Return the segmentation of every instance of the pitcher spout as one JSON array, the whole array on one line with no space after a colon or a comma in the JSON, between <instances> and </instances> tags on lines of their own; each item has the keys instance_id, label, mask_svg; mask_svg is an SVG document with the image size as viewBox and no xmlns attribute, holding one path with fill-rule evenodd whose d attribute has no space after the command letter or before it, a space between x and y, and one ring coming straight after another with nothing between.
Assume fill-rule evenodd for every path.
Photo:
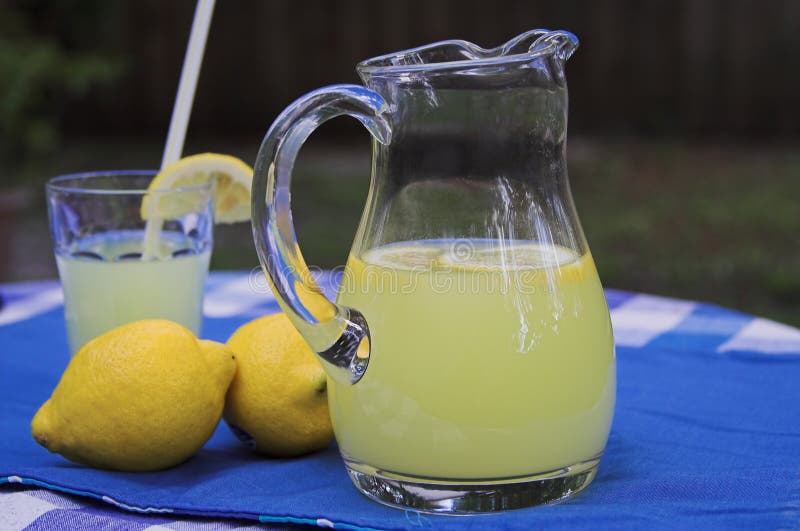
<instances>
[{"instance_id":1,"label":"pitcher spout","mask_svg":"<svg viewBox=\"0 0 800 531\"><path fill-rule=\"evenodd\" d=\"M534 29L516 36L500 47L500 55L508 56L528 53L539 55L553 55L562 60L568 60L579 45L579 40L573 33L562 30L551 31L544 29Z\"/></svg>"},{"instance_id":2,"label":"pitcher spout","mask_svg":"<svg viewBox=\"0 0 800 531\"><path fill-rule=\"evenodd\" d=\"M358 64L357 69L363 80L367 80L370 76L414 73L459 71L484 67L511 66L544 57L555 59L561 62L566 61L573 54L579 43L578 39L573 33L563 30L534 29L518 35L502 45L492 48L484 48L466 40L447 40L372 58Z\"/></svg>"}]
</instances>

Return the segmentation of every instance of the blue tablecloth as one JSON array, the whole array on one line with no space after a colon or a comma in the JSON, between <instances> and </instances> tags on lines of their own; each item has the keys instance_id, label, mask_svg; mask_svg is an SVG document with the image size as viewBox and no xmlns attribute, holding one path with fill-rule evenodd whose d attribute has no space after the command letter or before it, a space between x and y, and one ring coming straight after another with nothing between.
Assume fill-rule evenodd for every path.
<instances>
[{"instance_id":1,"label":"blue tablecloth","mask_svg":"<svg viewBox=\"0 0 800 531\"><path fill-rule=\"evenodd\" d=\"M706 304L607 290L618 350L618 401L611 437L597 477L588 490L568 503L483 516L460 518L426 515L386 508L364 498L351 486L335 448L297 460L265 459L249 453L221 426L203 450L185 464L167 471L149 474L127 474L93 470L70 463L34 444L28 425L38 406L48 397L68 361L59 285L55 281L0 286L5 303L0 317L0 529L108 528L131 529L215 521L208 529L246 527L249 519L270 523L299 523L347 529L625 528L800 528L800 330ZM212 273L204 305L204 337L224 341L239 324L278 308L258 273ZM337 279L325 274L322 287L331 292Z\"/></svg>"}]
</instances>

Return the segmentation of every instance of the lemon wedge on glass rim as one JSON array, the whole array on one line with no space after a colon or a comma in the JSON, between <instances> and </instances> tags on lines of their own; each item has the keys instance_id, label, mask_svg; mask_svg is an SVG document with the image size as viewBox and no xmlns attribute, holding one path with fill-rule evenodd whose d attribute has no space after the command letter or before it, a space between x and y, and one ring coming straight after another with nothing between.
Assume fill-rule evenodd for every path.
<instances>
[{"instance_id":1,"label":"lemon wedge on glass rim","mask_svg":"<svg viewBox=\"0 0 800 531\"><path fill-rule=\"evenodd\" d=\"M212 183L213 189L214 215L215 223L231 223L249 220L251 216L251 190L253 169L241 159L228 155L213 153L204 153L183 158L167 166L156 175L149 186L147 191L183 189ZM153 193L145 196L142 202L141 215L144 220L173 219L194 210L190 194L163 194ZM202 199L199 191L197 199Z\"/></svg>"}]
</instances>

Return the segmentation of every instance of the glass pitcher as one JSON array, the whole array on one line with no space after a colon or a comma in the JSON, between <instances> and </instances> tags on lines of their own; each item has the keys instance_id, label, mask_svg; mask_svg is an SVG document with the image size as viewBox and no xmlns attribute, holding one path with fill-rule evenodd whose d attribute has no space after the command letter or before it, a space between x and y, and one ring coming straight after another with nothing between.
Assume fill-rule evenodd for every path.
<instances>
[{"instance_id":1,"label":"glass pitcher","mask_svg":"<svg viewBox=\"0 0 800 531\"><path fill-rule=\"evenodd\" d=\"M357 68L364 85L334 85L313 91L291 104L274 122L263 141L255 167L253 187L254 238L262 267L282 308L318 356L329 375L329 402L336 438L348 472L356 487L370 498L389 505L432 512L463 513L503 510L563 500L585 489L594 477L609 433L615 398L615 355L608 307L573 204L566 169L567 99L564 65L579 43L569 31L532 30L490 50L457 39L364 60ZM301 145L320 123L343 114L357 118L373 136L372 177L367 201L334 304L323 295L309 272L297 243L290 208L290 183L293 164Z\"/></svg>"}]
</instances>

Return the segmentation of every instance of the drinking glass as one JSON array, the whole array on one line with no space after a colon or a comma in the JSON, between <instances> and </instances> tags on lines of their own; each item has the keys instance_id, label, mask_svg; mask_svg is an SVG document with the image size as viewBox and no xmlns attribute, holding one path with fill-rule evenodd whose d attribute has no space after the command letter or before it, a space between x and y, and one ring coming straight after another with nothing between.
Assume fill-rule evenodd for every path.
<instances>
[{"instance_id":1,"label":"drinking glass","mask_svg":"<svg viewBox=\"0 0 800 531\"><path fill-rule=\"evenodd\" d=\"M213 208L211 184L165 190L148 190L155 171L111 171L65 175L50 180L46 186L49 220L58 270L64 293L65 317L70 350L73 355L89 340L119 325L142 319L167 319L178 323L199 334L201 325L203 292L213 241Z\"/></svg>"}]
</instances>

